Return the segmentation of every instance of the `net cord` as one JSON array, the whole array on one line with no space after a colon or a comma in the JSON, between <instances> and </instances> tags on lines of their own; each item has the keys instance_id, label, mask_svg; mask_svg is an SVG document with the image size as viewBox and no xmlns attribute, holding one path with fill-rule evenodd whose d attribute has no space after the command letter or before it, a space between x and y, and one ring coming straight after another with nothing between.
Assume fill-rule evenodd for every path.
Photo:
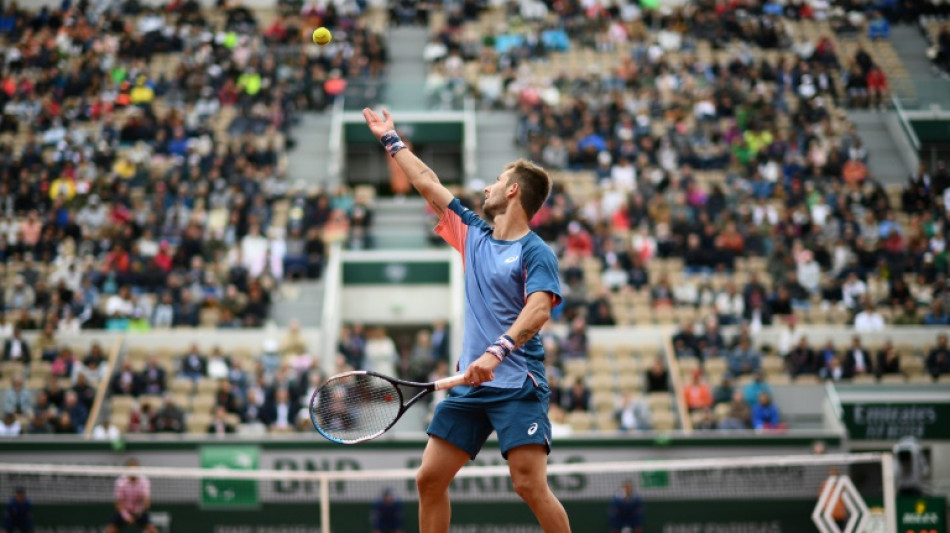
<instances>
[{"instance_id":1,"label":"net cord","mask_svg":"<svg viewBox=\"0 0 950 533\"><path fill-rule=\"evenodd\" d=\"M361 481L411 479L415 477L417 469L388 469L357 471L238 470L171 467L135 467L91 465L0 463L0 473L46 474L86 476L120 476L133 472L143 476L158 478L197 479L213 478L217 479L309 481ZM889 454L877 453L857 453L851 454L802 455L704 458L643 461L549 464L546 472L551 475L652 471L662 470L671 471L710 469L741 468L756 466L829 465L882 462ZM456 477L466 478L504 476L509 474L508 466L472 466L461 468Z\"/></svg>"}]
</instances>

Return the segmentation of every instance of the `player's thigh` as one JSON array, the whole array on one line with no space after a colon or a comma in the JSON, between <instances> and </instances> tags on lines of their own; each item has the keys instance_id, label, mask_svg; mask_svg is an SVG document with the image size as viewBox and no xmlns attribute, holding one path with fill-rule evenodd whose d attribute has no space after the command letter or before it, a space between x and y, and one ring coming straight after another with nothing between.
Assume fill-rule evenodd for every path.
<instances>
[{"instance_id":1,"label":"player's thigh","mask_svg":"<svg viewBox=\"0 0 950 533\"><path fill-rule=\"evenodd\" d=\"M438 403L427 431L428 435L439 438L466 452L470 458L474 459L493 430L487 411L485 403L477 400L450 397Z\"/></svg>"},{"instance_id":2,"label":"player's thigh","mask_svg":"<svg viewBox=\"0 0 950 533\"><path fill-rule=\"evenodd\" d=\"M470 453L452 443L437 436L430 436L422 457L422 461L417 475L417 479L420 485L427 485L437 487L448 487L455 475L470 459Z\"/></svg>"}]
</instances>

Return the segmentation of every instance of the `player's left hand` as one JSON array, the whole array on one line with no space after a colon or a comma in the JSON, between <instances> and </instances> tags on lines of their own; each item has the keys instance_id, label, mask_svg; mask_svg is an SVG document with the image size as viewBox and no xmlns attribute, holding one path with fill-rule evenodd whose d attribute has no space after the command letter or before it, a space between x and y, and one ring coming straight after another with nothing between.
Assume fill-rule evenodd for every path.
<instances>
[{"instance_id":1,"label":"player's left hand","mask_svg":"<svg viewBox=\"0 0 950 533\"><path fill-rule=\"evenodd\" d=\"M474 362L468 366L464 375L466 384L476 386L486 382L492 381L494 378L493 370L501 363L493 354L486 352Z\"/></svg>"}]
</instances>

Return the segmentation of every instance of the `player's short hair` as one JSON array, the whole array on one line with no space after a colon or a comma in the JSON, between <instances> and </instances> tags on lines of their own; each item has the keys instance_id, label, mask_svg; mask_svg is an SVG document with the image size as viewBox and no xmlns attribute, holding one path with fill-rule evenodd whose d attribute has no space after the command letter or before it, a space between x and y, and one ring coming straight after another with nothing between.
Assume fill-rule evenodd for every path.
<instances>
[{"instance_id":1,"label":"player's short hair","mask_svg":"<svg viewBox=\"0 0 950 533\"><path fill-rule=\"evenodd\" d=\"M550 177L543 168L525 159L519 159L505 166L506 171L511 170L508 181L508 185L517 182L521 189L521 205L530 220L540 209L550 194L552 186Z\"/></svg>"}]
</instances>

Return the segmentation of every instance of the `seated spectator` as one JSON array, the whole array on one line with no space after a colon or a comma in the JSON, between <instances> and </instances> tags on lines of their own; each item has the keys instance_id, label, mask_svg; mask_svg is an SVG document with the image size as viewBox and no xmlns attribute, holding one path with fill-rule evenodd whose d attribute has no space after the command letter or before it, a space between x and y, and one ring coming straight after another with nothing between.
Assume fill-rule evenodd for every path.
<instances>
[{"instance_id":1,"label":"seated spectator","mask_svg":"<svg viewBox=\"0 0 950 533\"><path fill-rule=\"evenodd\" d=\"M105 440L114 442L120 439L121 434L117 426L111 423L110 419L105 419L102 423L95 426L92 432L92 436L94 440Z\"/></svg>"},{"instance_id":2,"label":"seated spectator","mask_svg":"<svg viewBox=\"0 0 950 533\"><path fill-rule=\"evenodd\" d=\"M70 413L66 410L59 412L54 423L54 433L57 434L74 435L78 433L78 428L73 422Z\"/></svg>"},{"instance_id":3,"label":"seated spectator","mask_svg":"<svg viewBox=\"0 0 950 533\"><path fill-rule=\"evenodd\" d=\"M818 360L814 351L808 345L807 337L802 336L795 347L786 355L786 363L792 376L793 377L804 374L816 374L818 370Z\"/></svg>"},{"instance_id":4,"label":"seated spectator","mask_svg":"<svg viewBox=\"0 0 950 533\"><path fill-rule=\"evenodd\" d=\"M141 383L132 366L131 360L125 358L120 367L112 378L112 382L110 387L112 395L126 395L137 396L141 390Z\"/></svg>"},{"instance_id":5,"label":"seated spectator","mask_svg":"<svg viewBox=\"0 0 950 533\"><path fill-rule=\"evenodd\" d=\"M227 418L228 412L224 407L219 405L215 408L213 418L207 429L207 434L221 435L235 433L236 429L233 425L228 422Z\"/></svg>"},{"instance_id":6,"label":"seated spectator","mask_svg":"<svg viewBox=\"0 0 950 533\"><path fill-rule=\"evenodd\" d=\"M678 333L673 336L673 342L677 357L699 357L699 340L695 334L693 321L684 321Z\"/></svg>"},{"instance_id":7,"label":"seated spectator","mask_svg":"<svg viewBox=\"0 0 950 533\"><path fill-rule=\"evenodd\" d=\"M185 423L185 415L181 408L176 405L173 399L170 395L166 394L162 408L155 414L154 423L154 432L184 433L186 428Z\"/></svg>"},{"instance_id":8,"label":"seated spectator","mask_svg":"<svg viewBox=\"0 0 950 533\"><path fill-rule=\"evenodd\" d=\"M74 391L66 391L64 403L61 412L68 413L71 423L76 429L76 433L82 433L85 427L89 413L88 409L79 401L78 397Z\"/></svg>"},{"instance_id":9,"label":"seated spectator","mask_svg":"<svg viewBox=\"0 0 950 533\"><path fill-rule=\"evenodd\" d=\"M934 326L943 326L950 325L950 314L944 308L943 304L940 299L935 299L932 303L930 308L923 320L923 325Z\"/></svg>"},{"instance_id":10,"label":"seated spectator","mask_svg":"<svg viewBox=\"0 0 950 533\"><path fill-rule=\"evenodd\" d=\"M12 378L12 386L5 391L4 400L4 412L16 415L27 415L32 413L34 400L32 392L24 387L23 377L17 375Z\"/></svg>"},{"instance_id":11,"label":"seated spectator","mask_svg":"<svg viewBox=\"0 0 950 533\"><path fill-rule=\"evenodd\" d=\"M901 313L894 317L893 324L896 325L919 325L923 323L917 309L917 302L912 299L908 299L903 303Z\"/></svg>"},{"instance_id":12,"label":"seated spectator","mask_svg":"<svg viewBox=\"0 0 950 533\"><path fill-rule=\"evenodd\" d=\"M150 355L146 364L139 375L139 380L142 394L153 395L159 395L164 394L166 387L166 374L165 370L159 363L158 357L154 355Z\"/></svg>"},{"instance_id":13,"label":"seated spectator","mask_svg":"<svg viewBox=\"0 0 950 533\"><path fill-rule=\"evenodd\" d=\"M570 331L561 346L561 353L564 360L575 358L587 358L588 349L587 324L583 317L576 317L571 323Z\"/></svg>"},{"instance_id":14,"label":"seated spectator","mask_svg":"<svg viewBox=\"0 0 950 533\"><path fill-rule=\"evenodd\" d=\"M844 379L850 379L846 376L841 357L836 355L831 358L824 367L820 370L819 375L822 379L830 380L836 382L838 382Z\"/></svg>"},{"instance_id":15,"label":"seated spectator","mask_svg":"<svg viewBox=\"0 0 950 533\"><path fill-rule=\"evenodd\" d=\"M0 420L0 437L12 437L20 435L22 431L21 424L13 412L6 411L2 420Z\"/></svg>"},{"instance_id":16,"label":"seated spectator","mask_svg":"<svg viewBox=\"0 0 950 533\"><path fill-rule=\"evenodd\" d=\"M760 393L765 392L771 397L772 395L772 391L770 385L765 380L762 372L758 371L755 375L754 380L746 385L743 390L743 395L747 405L755 405L758 401Z\"/></svg>"},{"instance_id":17,"label":"seated spectator","mask_svg":"<svg viewBox=\"0 0 950 533\"><path fill-rule=\"evenodd\" d=\"M43 391L46 395L50 403L58 409L62 407L65 399L65 391L60 385L60 380L52 376L47 380L47 384Z\"/></svg>"},{"instance_id":18,"label":"seated spectator","mask_svg":"<svg viewBox=\"0 0 950 533\"><path fill-rule=\"evenodd\" d=\"M701 415L699 419L693 422L693 429L707 431L717 429L717 422L711 408L705 408L700 411Z\"/></svg>"},{"instance_id":19,"label":"seated spectator","mask_svg":"<svg viewBox=\"0 0 950 533\"><path fill-rule=\"evenodd\" d=\"M752 409L751 418L752 426L754 430L773 429L778 428L780 424L780 418L778 409L773 403L770 394L764 391L759 393L758 400Z\"/></svg>"},{"instance_id":20,"label":"seated spectator","mask_svg":"<svg viewBox=\"0 0 950 533\"><path fill-rule=\"evenodd\" d=\"M856 331L863 333L882 331L885 327L885 323L883 317L876 309L873 303L866 301L864 305L864 309L860 312L856 314L854 321L854 326Z\"/></svg>"},{"instance_id":21,"label":"seated spectator","mask_svg":"<svg viewBox=\"0 0 950 533\"><path fill-rule=\"evenodd\" d=\"M18 324L13 329L12 337L8 338L4 342L3 361L18 361L22 362L24 366L29 366L31 362L31 353L29 345L22 336L22 330ZM5 300L8 302L11 300Z\"/></svg>"},{"instance_id":22,"label":"seated spectator","mask_svg":"<svg viewBox=\"0 0 950 533\"><path fill-rule=\"evenodd\" d=\"M744 314L745 308L745 301L742 294L738 291L735 284L731 280L726 283L725 288L720 291L716 296L715 305L718 321L722 325L734 325L738 323L740 319Z\"/></svg>"},{"instance_id":23,"label":"seated spectator","mask_svg":"<svg viewBox=\"0 0 950 533\"><path fill-rule=\"evenodd\" d=\"M662 358L656 356L649 370L646 371L646 393L663 392L669 392L669 375Z\"/></svg>"},{"instance_id":24,"label":"seated spectator","mask_svg":"<svg viewBox=\"0 0 950 533\"><path fill-rule=\"evenodd\" d=\"M691 411L706 409L710 408L713 404L712 394L708 385L703 379L702 371L697 369L693 373L691 382L684 388L684 397L686 402L687 408Z\"/></svg>"},{"instance_id":25,"label":"seated spectator","mask_svg":"<svg viewBox=\"0 0 950 533\"><path fill-rule=\"evenodd\" d=\"M227 413L231 413L238 414L240 411L240 404L235 394L233 395L231 383L225 379L220 379L218 382L218 388L215 394L215 403L216 407L223 407Z\"/></svg>"},{"instance_id":26,"label":"seated spectator","mask_svg":"<svg viewBox=\"0 0 950 533\"><path fill-rule=\"evenodd\" d=\"M299 321L291 318L281 346L281 351L286 355L296 355L308 352L307 343L300 329Z\"/></svg>"},{"instance_id":27,"label":"seated spectator","mask_svg":"<svg viewBox=\"0 0 950 533\"><path fill-rule=\"evenodd\" d=\"M882 375L889 374L901 374L900 363L900 357L892 342L888 340L877 354L875 367L875 374L879 379Z\"/></svg>"},{"instance_id":28,"label":"seated spectator","mask_svg":"<svg viewBox=\"0 0 950 533\"><path fill-rule=\"evenodd\" d=\"M757 372L761 364L761 353L751 345L750 339L746 338L742 338L738 347L735 348L729 356L729 371L733 376L737 376Z\"/></svg>"},{"instance_id":29,"label":"seated spectator","mask_svg":"<svg viewBox=\"0 0 950 533\"><path fill-rule=\"evenodd\" d=\"M585 386L584 378L578 377L573 384L565 399L565 411L569 412L578 411L585 412L589 410L590 398L590 390Z\"/></svg>"},{"instance_id":30,"label":"seated spectator","mask_svg":"<svg viewBox=\"0 0 950 533\"><path fill-rule=\"evenodd\" d=\"M719 421L718 428L722 430L738 430L749 429L751 422L751 411L746 401L742 391L736 389L729 404L729 409L726 415Z\"/></svg>"},{"instance_id":31,"label":"seated spectator","mask_svg":"<svg viewBox=\"0 0 950 533\"><path fill-rule=\"evenodd\" d=\"M263 367L265 375L269 377L273 376L281 365L282 357L279 351L277 341L272 339L266 339L263 344L263 350L260 355L259 359ZM390 368L373 368L372 370L388 375L394 375L394 361L390 361ZM395 348L393 344L391 356L395 359ZM389 369L389 373L385 372Z\"/></svg>"},{"instance_id":32,"label":"seated spectator","mask_svg":"<svg viewBox=\"0 0 950 533\"><path fill-rule=\"evenodd\" d=\"M734 389L731 377L727 374L723 374L722 378L720 382L713 391L713 401L714 405L718 405L722 403L726 403L730 402L733 396Z\"/></svg>"},{"instance_id":33,"label":"seated spectator","mask_svg":"<svg viewBox=\"0 0 950 533\"><path fill-rule=\"evenodd\" d=\"M860 337L855 335L852 340L852 344L845 352L842 363L844 378L849 379L857 376L873 374L873 362L870 353L862 346Z\"/></svg>"},{"instance_id":34,"label":"seated spectator","mask_svg":"<svg viewBox=\"0 0 950 533\"><path fill-rule=\"evenodd\" d=\"M97 392L96 388L89 384L84 373L77 376L76 382L70 390L75 393L79 401L79 403L86 407L86 409L91 411Z\"/></svg>"},{"instance_id":35,"label":"seated spectator","mask_svg":"<svg viewBox=\"0 0 950 533\"><path fill-rule=\"evenodd\" d=\"M212 352L207 361L207 377L214 379L223 379L227 378L229 373L230 359L227 355L225 355L220 346L216 345L212 348Z\"/></svg>"},{"instance_id":36,"label":"seated spectator","mask_svg":"<svg viewBox=\"0 0 950 533\"><path fill-rule=\"evenodd\" d=\"M926 367L931 376L936 380L942 375L950 374L950 346L948 346L948 338L947 334L942 334L938 336L937 346L931 350L926 359Z\"/></svg>"},{"instance_id":37,"label":"seated spectator","mask_svg":"<svg viewBox=\"0 0 950 533\"><path fill-rule=\"evenodd\" d=\"M155 425L156 421L155 413L151 403L146 402L138 405L130 411L130 415L127 430L130 433L153 433L156 429Z\"/></svg>"},{"instance_id":38,"label":"seated spectator","mask_svg":"<svg viewBox=\"0 0 950 533\"><path fill-rule=\"evenodd\" d=\"M186 378L196 381L202 379L207 376L207 359L200 351L197 344L193 343L188 351L180 358L179 375Z\"/></svg>"},{"instance_id":39,"label":"seated spectator","mask_svg":"<svg viewBox=\"0 0 950 533\"><path fill-rule=\"evenodd\" d=\"M59 349L59 345L55 335L56 332L53 323L49 322L44 326L42 333L37 338L35 342L35 352L40 356L43 361L51 363L58 357Z\"/></svg>"},{"instance_id":40,"label":"seated spectator","mask_svg":"<svg viewBox=\"0 0 950 533\"><path fill-rule=\"evenodd\" d=\"M641 398L637 398L629 391L624 391L615 410L615 417L621 430L627 431L634 430L645 431L651 428L649 408L646 402Z\"/></svg>"},{"instance_id":41,"label":"seated spectator","mask_svg":"<svg viewBox=\"0 0 950 533\"><path fill-rule=\"evenodd\" d=\"M26 434L37 435L46 435L54 433L54 429L49 420L49 411L45 410L36 410L30 420L30 422L26 429Z\"/></svg>"},{"instance_id":42,"label":"seated spectator","mask_svg":"<svg viewBox=\"0 0 950 533\"><path fill-rule=\"evenodd\" d=\"M260 413L260 420L272 431L281 431L292 430L295 426L295 418L298 412L298 409L286 388L281 388L276 391L273 401L265 404Z\"/></svg>"},{"instance_id":43,"label":"seated spectator","mask_svg":"<svg viewBox=\"0 0 950 533\"><path fill-rule=\"evenodd\" d=\"M75 363L75 358L72 351L69 347L63 347L59 352L56 359L51 364L51 373L58 378L71 378L73 371L73 367Z\"/></svg>"},{"instance_id":44,"label":"seated spectator","mask_svg":"<svg viewBox=\"0 0 950 533\"><path fill-rule=\"evenodd\" d=\"M243 424L247 424L264 423L264 422L261 418L261 409L264 403L262 398L258 397L257 389L249 389L247 392L246 400L240 413L240 417Z\"/></svg>"}]
</instances>

